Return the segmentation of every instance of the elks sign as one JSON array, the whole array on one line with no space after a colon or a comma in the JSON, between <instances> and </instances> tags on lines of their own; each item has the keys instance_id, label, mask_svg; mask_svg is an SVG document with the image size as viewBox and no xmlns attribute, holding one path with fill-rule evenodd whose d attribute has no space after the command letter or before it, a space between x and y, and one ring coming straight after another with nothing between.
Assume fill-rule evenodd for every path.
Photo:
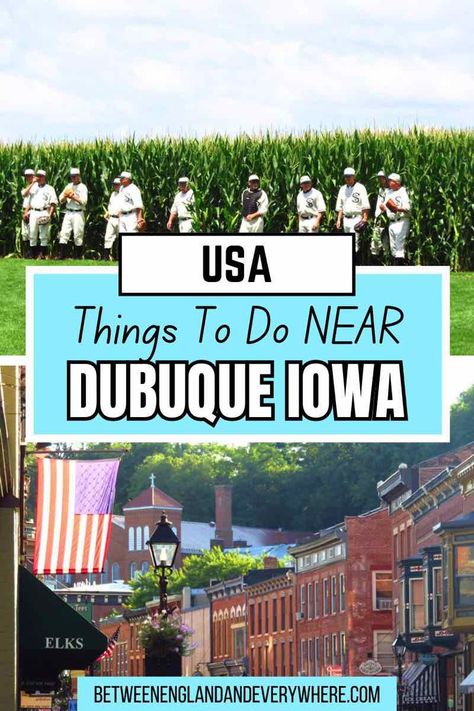
<instances>
[{"instance_id":1,"label":"elks sign","mask_svg":"<svg viewBox=\"0 0 474 711\"><path fill-rule=\"evenodd\" d=\"M45 637L45 649L68 650L79 650L84 648L84 639L80 637Z\"/></svg>"}]
</instances>

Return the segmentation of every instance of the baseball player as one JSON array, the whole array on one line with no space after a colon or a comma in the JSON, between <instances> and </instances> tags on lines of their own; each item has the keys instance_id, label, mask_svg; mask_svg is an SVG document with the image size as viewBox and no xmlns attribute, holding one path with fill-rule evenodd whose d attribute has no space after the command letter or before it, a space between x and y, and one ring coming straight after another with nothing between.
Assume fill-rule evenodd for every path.
<instances>
[{"instance_id":1,"label":"baseball player","mask_svg":"<svg viewBox=\"0 0 474 711\"><path fill-rule=\"evenodd\" d=\"M114 242L118 235L119 229L119 211L121 199L119 193L121 185L121 179L118 177L113 180L113 191L110 196L106 214L107 224L104 239L104 249L103 258L106 262L111 260L111 252Z\"/></svg>"},{"instance_id":2,"label":"baseball player","mask_svg":"<svg viewBox=\"0 0 474 711\"><path fill-rule=\"evenodd\" d=\"M66 247L72 234L74 241L74 255L76 259L80 259L82 255L82 248L84 236L85 220L85 210L88 198L88 191L86 186L81 180L80 170L77 168L70 168L70 181L61 193L59 197L59 202L66 205L62 226L59 237L60 251L60 260L66 259Z\"/></svg>"},{"instance_id":3,"label":"baseball player","mask_svg":"<svg viewBox=\"0 0 474 711\"><path fill-rule=\"evenodd\" d=\"M178 219L178 227L180 233L192 233L193 229L192 216L195 203L194 191L189 186L189 180L186 176L178 179L178 192L175 197L170 211L170 215L167 224L167 229L171 231L176 218Z\"/></svg>"},{"instance_id":4,"label":"baseball player","mask_svg":"<svg viewBox=\"0 0 474 711\"><path fill-rule=\"evenodd\" d=\"M267 194L260 187L260 180L257 174L251 174L248 179L248 187L242 192L242 219L239 231L241 233L263 233L264 223L264 215L268 212L269 202Z\"/></svg>"},{"instance_id":5,"label":"baseball player","mask_svg":"<svg viewBox=\"0 0 474 711\"><path fill-rule=\"evenodd\" d=\"M389 226L388 230L389 234L390 249L395 265L403 265L405 262L405 244L409 232L411 208L410 200L406 188L401 185L401 176L397 173L393 173L388 176L388 188L386 192L384 201L380 205L381 211L385 213L389 222Z\"/></svg>"},{"instance_id":6,"label":"baseball player","mask_svg":"<svg viewBox=\"0 0 474 711\"><path fill-rule=\"evenodd\" d=\"M379 187L374 217L375 218L374 223L370 248L371 255L374 257L378 257L381 253L384 246L384 242L383 238L385 230L385 223L383 217L383 213L380 206L384 202L387 189L388 189L388 179L384 170L380 170L377 175Z\"/></svg>"},{"instance_id":7,"label":"baseball player","mask_svg":"<svg viewBox=\"0 0 474 711\"><path fill-rule=\"evenodd\" d=\"M53 187L46 183L46 173L43 169L36 171L37 183L37 189L30 195L28 211L30 243L33 255L37 259L45 259L50 238L51 220L58 204L57 196Z\"/></svg>"},{"instance_id":8,"label":"baseball player","mask_svg":"<svg viewBox=\"0 0 474 711\"><path fill-rule=\"evenodd\" d=\"M321 192L314 188L310 176L305 175L300 178L300 191L297 197L298 229L299 233L310 233L319 231L320 224L326 210L325 202Z\"/></svg>"},{"instance_id":9,"label":"baseball player","mask_svg":"<svg viewBox=\"0 0 474 711\"><path fill-rule=\"evenodd\" d=\"M27 258L31 258L31 250L29 240L29 213L30 195L36 191L37 187L37 179L33 169L29 168L24 171L25 183L25 187L21 190L22 204L21 237L24 256Z\"/></svg>"},{"instance_id":10,"label":"baseball player","mask_svg":"<svg viewBox=\"0 0 474 711\"><path fill-rule=\"evenodd\" d=\"M121 187L119 193L120 198L119 203L119 232L131 233L135 233L143 229L145 222L143 216L143 205L141 193L138 187L132 181L132 176L130 172L124 171L120 174Z\"/></svg>"},{"instance_id":11,"label":"baseball player","mask_svg":"<svg viewBox=\"0 0 474 711\"><path fill-rule=\"evenodd\" d=\"M337 216L336 227L339 231L342 227L345 233L355 232L356 238L356 252L359 252L360 242L360 234L366 229L370 206L366 189L361 183L357 182L354 168L348 166L343 172L345 184L340 188L337 199L336 206Z\"/></svg>"}]
</instances>

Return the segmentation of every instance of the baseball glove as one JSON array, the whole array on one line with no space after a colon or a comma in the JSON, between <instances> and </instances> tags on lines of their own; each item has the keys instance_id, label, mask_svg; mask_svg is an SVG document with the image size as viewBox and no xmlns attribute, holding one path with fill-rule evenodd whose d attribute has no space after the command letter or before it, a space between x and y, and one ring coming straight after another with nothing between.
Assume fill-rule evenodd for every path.
<instances>
[{"instance_id":1,"label":"baseball glove","mask_svg":"<svg viewBox=\"0 0 474 711\"><path fill-rule=\"evenodd\" d=\"M37 222L38 222L39 225L46 225L50 223L51 219L50 215L43 215L39 217Z\"/></svg>"},{"instance_id":2,"label":"baseball glove","mask_svg":"<svg viewBox=\"0 0 474 711\"><path fill-rule=\"evenodd\" d=\"M393 199L389 199L386 203L386 207L391 211L393 212L397 212L398 208L397 204L396 203Z\"/></svg>"},{"instance_id":3,"label":"baseball glove","mask_svg":"<svg viewBox=\"0 0 474 711\"><path fill-rule=\"evenodd\" d=\"M64 190L64 197L68 199L69 199L75 195L74 190L70 188Z\"/></svg>"},{"instance_id":4,"label":"baseball glove","mask_svg":"<svg viewBox=\"0 0 474 711\"><path fill-rule=\"evenodd\" d=\"M137 228L139 232L142 232L146 230L146 222L143 218L139 218L137 222Z\"/></svg>"},{"instance_id":5,"label":"baseball glove","mask_svg":"<svg viewBox=\"0 0 474 711\"><path fill-rule=\"evenodd\" d=\"M355 232L359 233L363 233L366 230L367 226L367 222L362 220L357 223L356 224L354 227Z\"/></svg>"}]
</instances>

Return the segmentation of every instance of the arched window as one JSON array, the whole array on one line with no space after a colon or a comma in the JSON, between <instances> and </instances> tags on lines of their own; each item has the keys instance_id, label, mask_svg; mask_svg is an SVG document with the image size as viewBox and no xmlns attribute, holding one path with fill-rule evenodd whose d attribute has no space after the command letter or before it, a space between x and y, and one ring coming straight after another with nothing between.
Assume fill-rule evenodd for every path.
<instances>
[{"instance_id":1,"label":"arched window","mask_svg":"<svg viewBox=\"0 0 474 711\"><path fill-rule=\"evenodd\" d=\"M143 563L142 561L141 570L142 574L144 574L147 572L148 572L150 566L148 561L144 561Z\"/></svg>"},{"instance_id":2,"label":"arched window","mask_svg":"<svg viewBox=\"0 0 474 711\"><path fill-rule=\"evenodd\" d=\"M113 582L120 579L120 568L119 563L115 562L112 564L111 571L111 582Z\"/></svg>"},{"instance_id":3,"label":"arched window","mask_svg":"<svg viewBox=\"0 0 474 711\"><path fill-rule=\"evenodd\" d=\"M135 562L131 562L129 568L129 579L133 579L136 575L137 569L136 563Z\"/></svg>"},{"instance_id":4,"label":"arched window","mask_svg":"<svg viewBox=\"0 0 474 711\"><path fill-rule=\"evenodd\" d=\"M128 534L128 543L129 543L128 547L129 551L134 551L135 549L135 541L134 528L130 526Z\"/></svg>"},{"instance_id":5,"label":"arched window","mask_svg":"<svg viewBox=\"0 0 474 711\"><path fill-rule=\"evenodd\" d=\"M142 550L142 529L139 525L136 529L136 550L138 551Z\"/></svg>"},{"instance_id":6,"label":"arched window","mask_svg":"<svg viewBox=\"0 0 474 711\"><path fill-rule=\"evenodd\" d=\"M145 551L147 542L150 538L150 533L149 526L144 526L143 533L143 548Z\"/></svg>"}]
</instances>

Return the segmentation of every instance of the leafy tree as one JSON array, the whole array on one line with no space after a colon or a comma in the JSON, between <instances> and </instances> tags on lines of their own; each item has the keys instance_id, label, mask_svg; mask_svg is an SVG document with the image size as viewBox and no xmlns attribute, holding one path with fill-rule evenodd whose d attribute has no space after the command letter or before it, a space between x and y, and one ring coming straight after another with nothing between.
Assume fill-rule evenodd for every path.
<instances>
[{"instance_id":1,"label":"leafy tree","mask_svg":"<svg viewBox=\"0 0 474 711\"><path fill-rule=\"evenodd\" d=\"M217 546L199 555L191 555L184 558L182 566L179 570L175 570L169 578L168 591L171 594L180 592L186 586L193 588L202 588L208 586L212 580L220 581L230 579L249 572L250 570L263 568L263 557L254 557L248 554L243 554L236 551L228 551L224 552ZM155 571L151 570L146 573L140 574L134 579L130 581L132 592L127 604L128 608L135 609L143 607L147 601L159 596L159 588L158 579ZM279 565L285 566L282 560Z\"/></svg>"}]
</instances>

